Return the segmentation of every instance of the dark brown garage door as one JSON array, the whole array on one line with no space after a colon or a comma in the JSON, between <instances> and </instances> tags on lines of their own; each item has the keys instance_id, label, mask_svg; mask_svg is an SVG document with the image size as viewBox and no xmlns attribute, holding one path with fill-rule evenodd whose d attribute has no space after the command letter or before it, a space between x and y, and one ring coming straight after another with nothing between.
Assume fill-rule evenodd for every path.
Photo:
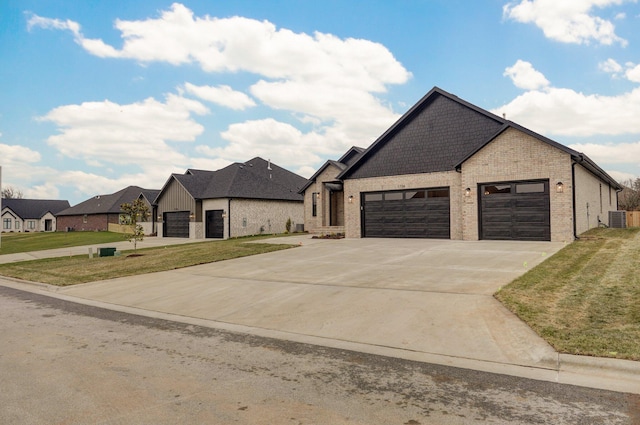
<instances>
[{"instance_id":1,"label":"dark brown garage door","mask_svg":"<svg viewBox=\"0 0 640 425\"><path fill-rule=\"evenodd\" d=\"M428 238L450 238L450 209L449 188L437 188L435 189L424 189L363 193L362 198L362 209L363 237L369 237Z\"/></svg>"},{"instance_id":2,"label":"dark brown garage door","mask_svg":"<svg viewBox=\"0 0 640 425\"><path fill-rule=\"evenodd\" d=\"M168 212L164 213L164 217L163 236L168 237L176 237L189 238L189 224L190 220L188 211L181 211L179 212Z\"/></svg>"},{"instance_id":3,"label":"dark brown garage door","mask_svg":"<svg viewBox=\"0 0 640 425\"><path fill-rule=\"evenodd\" d=\"M492 240L525 240L550 241L550 214L549 181L541 181L505 182L501 183L483 184L479 186L480 207L480 238Z\"/></svg>"}]
</instances>

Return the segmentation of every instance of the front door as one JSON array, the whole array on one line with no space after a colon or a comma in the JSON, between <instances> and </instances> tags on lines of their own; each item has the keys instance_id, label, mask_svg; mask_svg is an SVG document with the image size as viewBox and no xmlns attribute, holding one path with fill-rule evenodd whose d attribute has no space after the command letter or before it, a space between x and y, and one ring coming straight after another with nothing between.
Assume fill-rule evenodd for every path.
<instances>
[{"instance_id":1,"label":"front door","mask_svg":"<svg viewBox=\"0 0 640 425\"><path fill-rule=\"evenodd\" d=\"M45 231L48 231L46 232L52 231L52 220L50 219L45 219Z\"/></svg>"},{"instance_id":2,"label":"front door","mask_svg":"<svg viewBox=\"0 0 640 425\"><path fill-rule=\"evenodd\" d=\"M224 238L224 227L223 210L207 210L205 214L206 224L206 238Z\"/></svg>"}]
</instances>

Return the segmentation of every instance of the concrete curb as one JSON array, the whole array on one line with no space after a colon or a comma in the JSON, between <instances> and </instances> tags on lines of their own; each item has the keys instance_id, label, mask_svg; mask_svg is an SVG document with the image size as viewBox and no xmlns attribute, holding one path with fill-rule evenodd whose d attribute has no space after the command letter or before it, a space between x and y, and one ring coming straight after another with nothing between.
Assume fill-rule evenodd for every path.
<instances>
[{"instance_id":1,"label":"concrete curb","mask_svg":"<svg viewBox=\"0 0 640 425\"><path fill-rule=\"evenodd\" d=\"M58 291L63 288L51 285L11 278L0 277L0 285L82 304L147 317L189 324L239 333L328 347L440 365L520 377L525 378L634 394L640 394L640 362L606 358L580 356L557 353L557 361L551 361L547 356L536 366L504 363L442 354L408 350L401 348L348 341L294 333L185 316L108 303L64 294Z\"/></svg>"}]
</instances>

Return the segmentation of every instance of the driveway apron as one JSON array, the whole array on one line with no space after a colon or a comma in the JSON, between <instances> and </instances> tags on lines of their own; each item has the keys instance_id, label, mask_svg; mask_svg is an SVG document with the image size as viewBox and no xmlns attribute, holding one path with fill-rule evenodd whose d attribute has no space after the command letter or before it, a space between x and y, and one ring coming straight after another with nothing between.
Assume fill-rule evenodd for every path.
<instances>
[{"instance_id":1,"label":"driveway apron","mask_svg":"<svg viewBox=\"0 0 640 425\"><path fill-rule=\"evenodd\" d=\"M465 241L410 239L366 239L314 240L306 236L274 240L274 243L302 243L298 248L177 270L90 283L62 289L60 293L102 302L213 321L287 333L487 362L547 368L558 359L551 347L493 298L494 292L563 247L563 243L495 241Z\"/></svg>"}]
</instances>

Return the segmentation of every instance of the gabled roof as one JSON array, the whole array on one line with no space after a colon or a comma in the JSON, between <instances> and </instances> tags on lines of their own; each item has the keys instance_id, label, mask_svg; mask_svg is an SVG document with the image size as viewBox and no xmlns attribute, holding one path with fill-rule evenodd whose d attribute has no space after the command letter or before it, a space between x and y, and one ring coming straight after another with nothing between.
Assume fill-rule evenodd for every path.
<instances>
[{"instance_id":1,"label":"gabled roof","mask_svg":"<svg viewBox=\"0 0 640 425\"><path fill-rule=\"evenodd\" d=\"M2 198L2 208L9 208L18 216L23 220L30 219L39 219L49 212L55 216L61 211L71 206L67 200L52 200L30 199L6 199Z\"/></svg>"},{"instance_id":2,"label":"gabled roof","mask_svg":"<svg viewBox=\"0 0 640 425\"><path fill-rule=\"evenodd\" d=\"M299 193L303 193L310 185L314 183L317 178L329 165L333 165L338 168L341 172L345 170L348 166L355 162L366 149L360 147L352 146L346 153L342 155L340 159L336 161L332 160L328 160L309 178L307 183L300 189Z\"/></svg>"},{"instance_id":3,"label":"gabled roof","mask_svg":"<svg viewBox=\"0 0 640 425\"><path fill-rule=\"evenodd\" d=\"M562 151L570 155L575 162L579 163L601 179L609 184L617 190L622 190L622 186L614 179L610 176L585 154L577 151L550 139L509 120L505 120L505 123L496 134L490 137L483 143L459 161L455 168L459 170L462 164L508 129L513 128Z\"/></svg>"},{"instance_id":4,"label":"gabled roof","mask_svg":"<svg viewBox=\"0 0 640 425\"><path fill-rule=\"evenodd\" d=\"M136 186L129 186L121 190L112 194L102 195L98 195L92 198L86 200L72 207L65 209L57 214L61 216L101 214L120 213L120 206L124 203L129 203L138 198L144 192L149 192L153 191Z\"/></svg>"},{"instance_id":5,"label":"gabled roof","mask_svg":"<svg viewBox=\"0 0 640 425\"><path fill-rule=\"evenodd\" d=\"M427 173L452 170L459 160L473 150L501 128L505 120L489 112L467 102L435 86L429 92L386 131L344 171L337 177L340 179L374 177L394 175Z\"/></svg>"},{"instance_id":6,"label":"gabled roof","mask_svg":"<svg viewBox=\"0 0 640 425\"><path fill-rule=\"evenodd\" d=\"M337 179L359 178L458 170L463 163L509 128L514 128L531 136L570 155L572 159L618 190L622 188L617 182L585 155L526 128L518 124L495 115L439 88L434 87L382 135L345 170L338 175Z\"/></svg>"},{"instance_id":7,"label":"gabled roof","mask_svg":"<svg viewBox=\"0 0 640 425\"><path fill-rule=\"evenodd\" d=\"M160 190L151 190L143 189L143 190L140 195L141 196L145 198L152 205L154 201L157 196L160 192Z\"/></svg>"},{"instance_id":8,"label":"gabled roof","mask_svg":"<svg viewBox=\"0 0 640 425\"><path fill-rule=\"evenodd\" d=\"M259 157L256 157L243 163L234 163L217 171L195 170L189 169L183 174L173 174L167 182L156 199L156 203L169 183L173 180L178 181L194 199L234 198L280 200L302 201L303 199L298 193L299 189L306 184L307 179Z\"/></svg>"}]
</instances>

